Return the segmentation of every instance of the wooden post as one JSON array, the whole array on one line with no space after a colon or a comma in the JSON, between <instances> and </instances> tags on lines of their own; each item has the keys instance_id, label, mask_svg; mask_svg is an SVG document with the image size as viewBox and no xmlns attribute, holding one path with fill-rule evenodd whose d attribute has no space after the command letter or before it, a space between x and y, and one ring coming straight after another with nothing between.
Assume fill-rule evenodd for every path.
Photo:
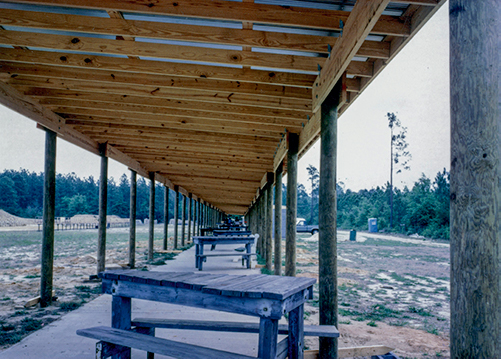
<instances>
[{"instance_id":1,"label":"wooden post","mask_svg":"<svg viewBox=\"0 0 501 359\"><path fill-rule=\"evenodd\" d=\"M186 213L186 196L182 195L182 213L181 218L182 218L181 237L181 246L184 247L185 245L185 231Z\"/></svg>"},{"instance_id":2,"label":"wooden post","mask_svg":"<svg viewBox=\"0 0 501 359\"><path fill-rule=\"evenodd\" d=\"M131 175L130 198L130 213L129 218L130 216L129 239L129 268L135 268L135 261L136 239L136 215L137 193L137 173L131 169Z\"/></svg>"},{"instance_id":3,"label":"wooden post","mask_svg":"<svg viewBox=\"0 0 501 359\"><path fill-rule=\"evenodd\" d=\"M331 325L338 326L337 259L337 244L336 240L337 222L336 185L337 141L337 121L339 100L341 92L341 81L339 81L321 105L321 143L320 166L319 195L319 317L321 325ZM338 338L330 338L320 337L320 345L319 358L324 359L338 357Z\"/></svg>"},{"instance_id":4,"label":"wooden post","mask_svg":"<svg viewBox=\"0 0 501 359\"><path fill-rule=\"evenodd\" d=\"M450 238L451 260L451 328L450 332L451 358L501 358L501 177L501 108L499 104L501 97L501 45L499 33L501 26L501 14L499 0L487 0L473 3L455 0L450 0L449 6L450 22L450 76L451 122L451 171L450 175L451 207Z\"/></svg>"},{"instance_id":5,"label":"wooden post","mask_svg":"<svg viewBox=\"0 0 501 359\"><path fill-rule=\"evenodd\" d=\"M153 260L154 246L154 231L155 209L155 176L154 172L149 172L150 186L149 210L149 229L148 252L148 260L151 261Z\"/></svg>"},{"instance_id":6,"label":"wooden post","mask_svg":"<svg viewBox=\"0 0 501 359\"><path fill-rule=\"evenodd\" d=\"M192 236L196 236L196 209L197 211L196 204L196 200L192 198L191 200L192 204L191 203L192 209Z\"/></svg>"},{"instance_id":7,"label":"wooden post","mask_svg":"<svg viewBox=\"0 0 501 359\"><path fill-rule=\"evenodd\" d=\"M287 133L288 148L287 159L287 173L286 218L286 251L285 276L296 276L296 230L297 208L297 172L298 150L299 138L297 134L293 133Z\"/></svg>"},{"instance_id":8,"label":"wooden post","mask_svg":"<svg viewBox=\"0 0 501 359\"><path fill-rule=\"evenodd\" d=\"M278 167L275 174L275 219L274 242L274 275L281 275L281 268L282 264L281 253L281 247L282 235L281 231L282 223L282 181L283 167L282 162Z\"/></svg>"},{"instance_id":9,"label":"wooden post","mask_svg":"<svg viewBox=\"0 0 501 359\"><path fill-rule=\"evenodd\" d=\"M187 216L188 220L187 241L191 241L191 231L192 207L192 195L190 192L188 199L188 212Z\"/></svg>"},{"instance_id":10,"label":"wooden post","mask_svg":"<svg viewBox=\"0 0 501 359\"><path fill-rule=\"evenodd\" d=\"M100 151L101 161L99 191L99 211L98 234L97 263L97 274L105 270L106 250L106 236L107 214L107 193L108 159L106 156L106 144L100 144Z\"/></svg>"},{"instance_id":11,"label":"wooden post","mask_svg":"<svg viewBox=\"0 0 501 359\"><path fill-rule=\"evenodd\" d=\"M178 249L178 230L179 210L179 188L176 184L174 188L175 192L174 215L174 249Z\"/></svg>"},{"instance_id":12,"label":"wooden post","mask_svg":"<svg viewBox=\"0 0 501 359\"><path fill-rule=\"evenodd\" d=\"M45 129L45 150L43 204L43 233L41 253L41 274L40 303L41 307L46 307L52 304L53 280L54 241L55 207L55 189L56 167L56 146L57 136L55 132Z\"/></svg>"},{"instance_id":13,"label":"wooden post","mask_svg":"<svg viewBox=\"0 0 501 359\"><path fill-rule=\"evenodd\" d=\"M169 189L166 185L164 188L164 229L163 246L163 250L167 250L168 238L168 232L169 212Z\"/></svg>"},{"instance_id":14,"label":"wooden post","mask_svg":"<svg viewBox=\"0 0 501 359\"><path fill-rule=\"evenodd\" d=\"M265 252L266 268L270 273L272 270L272 264L273 246L272 242L273 238L273 230L272 226L273 218L273 187L274 175L272 172L268 172L268 181L266 189L266 217Z\"/></svg>"}]
</instances>

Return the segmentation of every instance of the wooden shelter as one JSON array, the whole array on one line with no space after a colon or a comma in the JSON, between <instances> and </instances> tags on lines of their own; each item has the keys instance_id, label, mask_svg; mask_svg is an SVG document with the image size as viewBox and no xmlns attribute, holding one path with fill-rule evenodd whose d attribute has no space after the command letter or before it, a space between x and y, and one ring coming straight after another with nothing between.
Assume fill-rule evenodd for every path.
<instances>
[{"instance_id":1,"label":"wooden shelter","mask_svg":"<svg viewBox=\"0 0 501 359\"><path fill-rule=\"evenodd\" d=\"M241 1L179 0L3 0L0 6L0 103L34 120L47 132L46 173L54 172L55 135L102 157L101 196L105 198L107 157L123 163L135 173L161 183L184 196L194 199L200 217L213 222L223 213L246 214L254 226L260 226L264 238L261 247L271 270L272 234L269 223L273 183L284 172L288 172L287 261L286 274L295 275L295 177L297 160L321 135L322 141L320 193L320 266L321 324L337 324L335 185L337 120L446 0L245 0ZM474 29L482 15L494 17L482 32L498 41L486 41L490 56L499 77L499 27L499 17L494 0L481 1L479 5L457 0L451 0L451 14L475 13L457 27ZM497 314L487 328L498 338L501 333L499 293L501 269L494 259L489 268L496 273L490 280L497 291L494 310ZM54 189L53 177L46 177L47 209L44 231L50 238L51 226L50 199ZM335 353L337 343L322 342L323 358ZM493 247L499 257L499 215L497 211ZM474 37L481 43L485 38L472 32L452 35L462 39ZM499 122L499 108L489 108L491 116ZM490 96L499 99L499 84ZM457 53L464 55L473 49L460 48ZM43 266L49 268L52 260L49 254ZM106 203L102 199L100 212L106 213ZM489 346L500 354L499 343ZM98 237L105 246L105 231ZM499 136L495 148L499 153ZM486 356L497 356L491 350Z\"/></svg>"}]
</instances>

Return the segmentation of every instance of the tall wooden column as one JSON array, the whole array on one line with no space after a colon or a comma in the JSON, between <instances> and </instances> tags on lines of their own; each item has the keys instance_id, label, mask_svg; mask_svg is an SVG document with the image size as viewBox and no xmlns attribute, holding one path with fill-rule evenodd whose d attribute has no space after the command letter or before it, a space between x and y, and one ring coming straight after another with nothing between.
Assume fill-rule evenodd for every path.
<instances>
[{"instance_id":1,"label":"tall wooden column","mask_svg":"<svg viewBox=\"0 0 501 359\"><path fill-rule=\"evenodd\" d=\"M149 261L153 260L154 246L154 231L155 209L155 176L154 172L149 172L150 186L149 210L149 229L148 252L148 259Z\"/></svg>"},{"instance_id":2,"label":"tall wooden column","mask_svg":"<svg viewBox=\"0 0 501 359\"><path fill-rule=\"evenodd\" d=\"M106 250L106 236L107 214L107 185L108 177L108 159L106 156L106 144L101 144L100 147L101 163L100 172L99 195L99 211L98 234L97 263L97 273L101 272L105 270Z\"/></svg>"},{"instance_id":3,"label":"tall wooden column","mask_svg":"<svg viewBox=\"0 0 501 359\"><path fill-rule=\"evenodd\" d=\"M451 117L451 212L450 235L451 263L451 323L450 338L452 358L501 358L501 120L501 39L499 33L501 26L501 13L499 0L487 0L474 2L450 0L449 6L450 20L450 73Z\"/></svg>"},{"instance_id":4,"label":"tall wooden column","mask_svg":"<svg viewBox=\"0 0 501 359\"><path fill-rule=\"evenodd\" d=\"M181 218L182 218L181 237L181 246L184 247L185 245L185 238L186 212L186 196L182 195L182 213Z\"/></svg>"},{"instance_id":5,"label":"tall wooden column","mask_svg":"<svg viewBox=\"0 0 501 359\"><path fill-rule=\"evenodd\" d=\"M187 237L187 241L190 241L191 239L191 230L192 212L192 195L190 192L188 199L188 212L187 216L188 220Z\"/></svg>"},{"instance_id":6,"label":"tall wooden column","mask_svg":"<svg viewBox=\"0 0 501 359\"><path fill-rule=\"evenodd\" d=\"M286 217L286 250L285 257L286 261L285 266L285 276L296 276L296 230L297 208L297 172L298 150L299 138L297 134L289 133L287 135L288 146L287 161L287 172Z\"/></svg>"},{"instance_id":7,"label":"tall wooden column","mask_svg":"<svg viewBox=\"0 0 501 359\"><path fill-rule=\"evenodd\" d=\"M274 217L275 215L274 242L274 275L281 275L281 264L282 260L281 258L282 222L282 181L283 167L282 162L278 167L275 173L275 210Z\"/></svg>"},{"instance_id":8,"label":"tall wooden column","mask_svg":"<svg viewBox=\"0 0 501 359\"><path fill-rule=\"evenodd\" d=\"M319 317L321 325L338 325L337 260L337 239L336 235L337 225L336 182L337 142L337 124L338 108L341 89L340 81L324 101L321 107L321 142L320 165L319 198ZM320 359L337 358L338 352L338 338L320 338Z\"/></svg>"},{"instance_id":9,"label":"tall wooden column","mask_svg":"<svg viewBox=\"0 0 501 359\"><path fill-rule=\"evenodd\" d=\"M175 193L174 214L174 249L178 249L178 231L179 211L179 188L177 185L174 187Z\"/></svg>"},{"instance_id":10,"label":"tall wooden column","mask_svg":"<svg viewBox=\"0 0 501 359\"><path fill-rule=\"evenodd\" d=\"M168 238L168 232L169 212L169 189L166 185L164 188L164 227L163 246L163 250L167 250Z\"/></svg>"},{"instance_id":11,"label":"tall wooden column","mask_svg":"<svg viewBox=\"0 0 501 359\"><path fill-rule=\"evenodd\" d=\"M41 307L45 307L51 305L52 301L53 281L54 240L55 203L55 189L56 167L56 146L57 136L55 132L45 129L45 151L43 205L43 231L41 259L41 272L40 303Z\"/></svg>"},{"instance_id":12,"label":"tall wooden column","mask_svg":"<svg viewBox=\"0 0 501 359\"><path fill-rule=\"evenodd\" d=\"M136 240L136 216L137 194L137 173L131 169L130 201L130 212L129 219L130 217L129 238L129 268L135 268L135 262Z\"/></svg>"},{"instance_id":13,"label":"tall wooden column","mask_svg":"<svg viewBox=\"0 0 501 359\"><path fill-rule=\"evenodd\" d=\"M272 241L273 243L273 189L274 175L271 171L267 174L267 178L268 176L266 191L266 204L265 202L266 209L265 248L265 259L266 269L271 272L272 270L273 246Z\"/></svg>"}]
</instances>

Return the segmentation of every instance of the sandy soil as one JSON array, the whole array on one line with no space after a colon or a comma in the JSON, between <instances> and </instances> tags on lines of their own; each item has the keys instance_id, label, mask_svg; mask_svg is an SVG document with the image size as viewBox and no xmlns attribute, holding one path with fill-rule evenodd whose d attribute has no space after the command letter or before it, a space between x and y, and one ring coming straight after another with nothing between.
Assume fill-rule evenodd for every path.
<instances>
[{"instance_id":1,"label":"sandy soil","mask_svg":"<svg viewBox=\"0 0 501 359\"><path fill-rule=\"evenodd\" d=\"M448 243L380 234L357 233L357 242L350 242L348 232L341 231L338 235L338 267L340 347L371 345L385 345L395 348L394 352L402 358L420 358L449 357L449 250ZM96 297L100 291L99 283L87 281L90 275L95 274L96 262L93 244L96 234L95 230L78 231L64 231L65 245L58 246L54 266L54 286L58 301L51 307L42 309L37 306L24 308L26 301L39 295L40 267L40 247L27 240L34 232L0 232L0 338L0 350L7 347L24 336ZM318 236L298 235L297 252L297 275L318 278ZM128 228L114 228L109 231L110 243L107 253L108 267L124 265L127 261L127 238ZM305 305L306 323L318 324L318 285L315 285L315 299ZM144 235L144 240L139 239L136 257L140 266L146 265L147 226L138 226L138 233ZM307 338L305 342L307 349L318 349L318 340ZM2 240L13 236L15 245L1 245Z\"/></svg>"}]
</instances>

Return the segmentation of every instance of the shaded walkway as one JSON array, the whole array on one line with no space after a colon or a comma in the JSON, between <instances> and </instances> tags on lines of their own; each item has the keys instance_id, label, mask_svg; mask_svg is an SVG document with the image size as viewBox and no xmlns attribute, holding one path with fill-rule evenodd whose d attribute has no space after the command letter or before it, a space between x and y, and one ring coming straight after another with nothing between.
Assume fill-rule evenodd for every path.
<instances>
[{"instance_id":1,"label":"shaded walkway","mask_svg":"<svg viewBox=\"0 0 501 359\"><path fill-rule=\"evenodd\" d=\"M103 295L27 337L19 343L0 353L0 359L36 359L40 358L61 359L73 358L84 359L95 358L95 341L75 335L77 329L100 325L111 326L111 296ZM257 334L211 332L157 329L157 336L179 341L195 344L238 353L257 356L258 338ZM251 317L228 313L133 299L132 303L133 317L151 317L177 319L243 321L258 321L258 317ZM259 269L244 269L238 257L212 257L204 265L204 272L209 273L241 274L259 274ZM192 248L178 255L175 260L168 261L166 265L154 268L159 271L195 271L194 261L195 249ZM133 351L133 358L146 358L146 352ZM227 251L239 246L219 246L216 250Z\"/></svg>"}]
</instances>

